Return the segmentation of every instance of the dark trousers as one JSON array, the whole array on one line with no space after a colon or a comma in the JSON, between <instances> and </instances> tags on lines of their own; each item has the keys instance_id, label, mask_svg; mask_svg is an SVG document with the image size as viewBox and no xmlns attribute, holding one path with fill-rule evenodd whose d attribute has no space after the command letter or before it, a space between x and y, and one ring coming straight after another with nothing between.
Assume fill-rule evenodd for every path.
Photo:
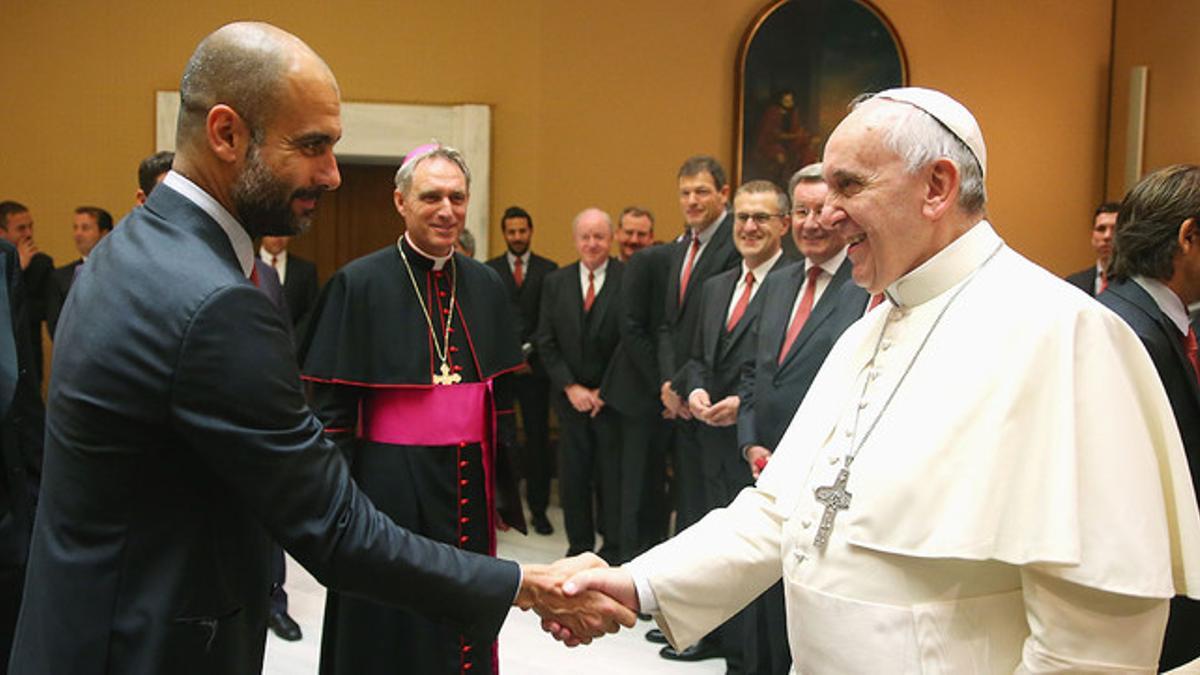
<instances>
[{"instance_id":1,"label":"dark trousers","mask_svg":"<svg viewBox=\"0 0 1200 675\"><path fill-rule=\"evenodd\" d=\"M619 458L620 528L619 560L625 563L665 538L666 517L665 510L665 447L669 429L657 411L630 415L618 413L614 410L617 430L615 453Z\"/></svg>"},{"instance_id":2,"label":"dark trousers","mask_svg":"<svg viewBox=\"0 0 1200 675\"><path fill-rule=\"evenodd\" d=\"M673 480L671 488L676 510L676 532L680 532L696 522L707 512L707 496L704 477L701 450L697 436L697 422L690 420L676 420L673 449Z\"/></svg>"},{"instance_id":3,"label":"dark trousers","mask_svg":"<svg viewBox=\"0 0 1200 675\"><path fill-rule=\"evenodd\" d=\"M526 502L533 515L544 515L549 501L552 461L548 444L549 382L547 378L534 374L515 376L514 381L514 398L518 406L525 437L521 454L522 468L526 482Z\"/></svg>"},{"instance_id":4,"label":"dark trousers","mask_svg":"<svg viewBox=\"0 0 1200 675\"><path fill-rule=\"evenodd\" d=\"M595 550L596 520L593 505L593 490L604 490L601 516L606 537L605 547L602 553L611 557L616 555L614 549L620 540L620 463L614 452L613 411L604 409L595 417L576 411L564 394L555 394L554 402L561 429L559 486L570 555Z\"/></svg>"},{"instance_id":5,"label":"dark trousers","mask_svg":"<svg viewBox=\"0 0 1200 675\"><path fill-rule=\"evenodd\" d=\"M25 567L1 567L0 572L0 651L3 657L0 661L0 675L7 673L9 657L11 651L15 628L21 602ZM69 612L71 608L63 608L64 612Z\"/></svg>"},{"instance_id":6,"label":"dark trousers","mask_svg":"<svg viewBox=\"0 0 1200 675\"><path fill-rule=\"evenodd\" d=\"M286 563L283 549L276 543L272 543L273 550L272 561L273 584L271 590L271 613L287 614L288 608L288 598L284 586L286 579Z\"/></svg>"}]
</instances>

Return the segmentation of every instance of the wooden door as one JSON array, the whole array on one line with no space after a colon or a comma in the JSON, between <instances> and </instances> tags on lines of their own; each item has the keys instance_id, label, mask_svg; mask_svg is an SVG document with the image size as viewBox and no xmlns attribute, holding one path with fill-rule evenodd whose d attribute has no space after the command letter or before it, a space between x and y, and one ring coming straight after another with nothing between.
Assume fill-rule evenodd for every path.
<instances>
[{"instance_id":1,"label":"wooden door","mask_svg":"<svg viewBox=\"0 0 1200 675\"><path fill-rule=\"evenodd\" d=\"M338 190L323 194L309 231L291 240L288 251L315 262L320 282L324 284L333 273L347 262L394 243L403 231L402 222L394 207L393 199L395 166L384 165L350 164L344 163L339 165L342 183Z\"/></svg>"}]
</instances>

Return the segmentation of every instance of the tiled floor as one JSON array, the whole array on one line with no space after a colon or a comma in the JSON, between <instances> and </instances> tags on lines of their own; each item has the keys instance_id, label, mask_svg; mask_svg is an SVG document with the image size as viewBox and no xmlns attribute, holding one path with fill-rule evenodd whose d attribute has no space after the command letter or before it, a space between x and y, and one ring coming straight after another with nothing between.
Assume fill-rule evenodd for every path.
<instances>
[{"instance_id":1,"label":"tiled floor","mask_svg":"<svg viewBox=\"0 0 1200 675\"><path fill-rule=\"evenodd\" d=\"M500 636L501 675L583 675L617 673L628 674L652 673L666 675L719 675L724 673L724 660L680 664L666 661L657 656L658 646L645 641L643 635L654 624L642 622L635 628L601 639L586 647L567 649L541 632L536 615L513 608ZM301 626L305 637L300 642L288 643L268 634L264 671L265 675L309 675L317 672L322 617L325 591L310 575L289 558L287 587L291 614ZM567 547L563 531L561 510L552 506L549 515L556 528L555 534L548 537L532 534L526 537L515 532L499 533L499 556L529 563L551 562L562 556Z\"/></svg>"}]
</instances>

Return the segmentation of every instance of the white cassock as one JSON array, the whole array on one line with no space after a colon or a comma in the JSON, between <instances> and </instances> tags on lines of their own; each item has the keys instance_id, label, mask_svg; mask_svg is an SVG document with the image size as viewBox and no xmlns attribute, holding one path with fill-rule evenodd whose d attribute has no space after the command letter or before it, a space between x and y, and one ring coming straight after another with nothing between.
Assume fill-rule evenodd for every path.
<instances>
[{"instance_id":1,"label":"white cassock","mask_svg":"<svg viewBox=\"0 0 1200 675\"><path fill-rule=\"evenodd\" d=\"M1185 457L1166 395L1143 347L1124 322L1100 304L1013 252L985 220L887 290L891 300L848 329L829 355L764 474L730 505L628 564L646 604L657 605L659 623L676 647L693 643L780 578L785 580L790 645L797 673L1154 672L1171 595L1200 592L1200 519ZM849 470L850 506L837 515L824 551L813 543L826 508L814 498L816 488L834 484L847 453L867 435Z\"/></svg>"}]
</instances>

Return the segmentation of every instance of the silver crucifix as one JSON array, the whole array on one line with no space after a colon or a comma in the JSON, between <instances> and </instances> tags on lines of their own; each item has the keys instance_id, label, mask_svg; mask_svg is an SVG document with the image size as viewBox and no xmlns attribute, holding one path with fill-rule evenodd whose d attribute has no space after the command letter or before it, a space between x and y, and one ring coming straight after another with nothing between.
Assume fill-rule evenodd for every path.
<instances>
[{"instance_id":1,"label":"silver crucifix","mask_svg":"<svg viewBox=\"0 0 1200 675\"><path fill-rule=\"evenodd\" d=\"M447 362L443 361L440 368L440 374L432 376L432 382L437 385L448 385L460 383L462 379L458 373L451 373L450 368Z\"/></svg>"},{"instance_id":2,"label":"silver crucifix","mask_svg":"<svg viewBox=\"0 0 1200 675\"><path fill-rule=\"evenodd\" d=\"M816 500L825 506L824 512L814 540L814 546L818 549L823 551L827 543L838 511L847 510L850 506L852 495L846 490L849 474L849 468L842 468L839 473L833 485L817 487L814 491Z\"/></svg>"}]
</instances>

